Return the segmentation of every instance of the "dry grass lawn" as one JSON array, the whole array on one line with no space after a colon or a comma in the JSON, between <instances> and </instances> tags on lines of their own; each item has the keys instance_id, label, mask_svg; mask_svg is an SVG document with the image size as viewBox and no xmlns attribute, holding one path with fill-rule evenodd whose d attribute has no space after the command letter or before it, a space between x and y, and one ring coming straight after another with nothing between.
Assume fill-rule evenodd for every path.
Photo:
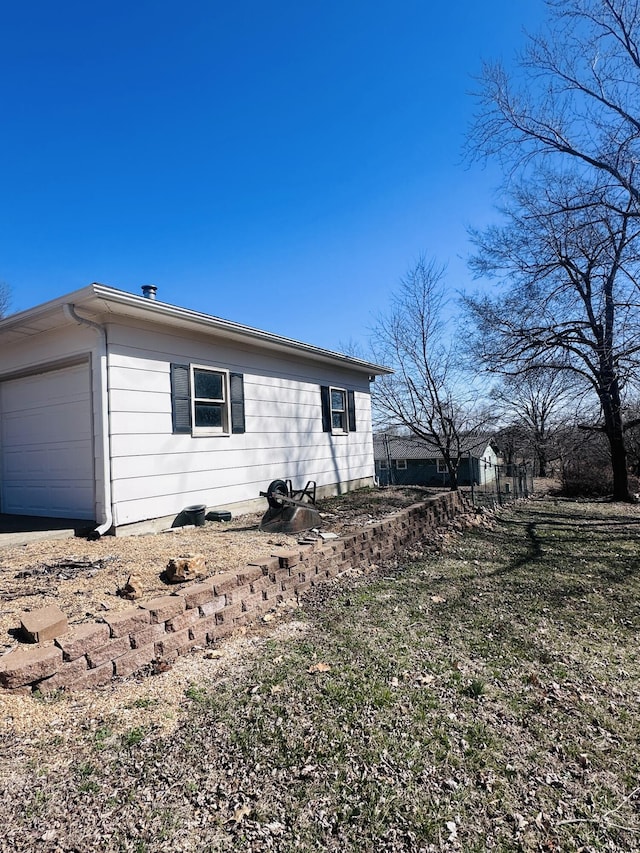
<instances>
[{"instance_id":1,"label":"dry grass lawn","mask_svg":"<svg viewBox=\"0 0 640 853\"><path fill-rule=\"evenodd\" d=\"M217 655L205 651L182 659L169 673L76 696L1 698L0 850L87 851L548 851L637 851L640 847L640 645L640 508L548 499L526 503L500 513L494 528L448 537L440 551L400 555L390 564L318 588L303 607L221 646Z\"/></svg>"}]
</instances>

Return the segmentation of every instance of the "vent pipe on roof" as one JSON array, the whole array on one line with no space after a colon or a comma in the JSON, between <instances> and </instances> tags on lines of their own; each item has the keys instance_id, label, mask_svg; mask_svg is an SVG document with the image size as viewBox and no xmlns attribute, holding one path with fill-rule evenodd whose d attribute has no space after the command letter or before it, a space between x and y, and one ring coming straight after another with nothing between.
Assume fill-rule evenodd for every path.
<instances>
[{"instance_id":1,"label":"vent pipe on roof","mask_svg":"<svg viewBox=\"0 0 640 853\"><path fill-rule=\"evenodd\" d=\"M156 300L157 286L150 284L146 285L142 285L142 293L144 297L151 300Z\"/></svg>"}]
</instances>

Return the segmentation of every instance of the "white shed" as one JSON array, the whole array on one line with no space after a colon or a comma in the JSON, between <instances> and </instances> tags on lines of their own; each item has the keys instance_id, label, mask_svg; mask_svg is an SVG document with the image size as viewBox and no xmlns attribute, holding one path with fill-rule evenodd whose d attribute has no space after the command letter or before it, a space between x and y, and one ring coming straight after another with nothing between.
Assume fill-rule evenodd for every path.
<instances>
[{"instance_id":1,"label":"white shed","mask_svg":"<svg viewBox=\"0 0 640 853\"><path fill-rule=\"evenodd\" d=\"M369 382L387 370L383 367L221 319L101 285L95 284L0 321L0 512L96 521L100 533L155 519L158 526L170 523L187 505L204 504L210 509L231 509L235 514L264 506L258 494L274 479L292 479L295 489L314 479L322 496L372 484L374 475Z\"/></svg>"}]
</instances>

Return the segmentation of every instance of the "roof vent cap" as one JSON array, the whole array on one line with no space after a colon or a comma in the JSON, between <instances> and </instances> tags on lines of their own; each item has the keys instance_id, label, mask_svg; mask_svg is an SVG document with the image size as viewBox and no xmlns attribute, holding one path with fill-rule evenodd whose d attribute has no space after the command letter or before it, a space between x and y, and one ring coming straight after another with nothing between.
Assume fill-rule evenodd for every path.
<instances>
[{"instance_id":1,"label":"roof vent cap","mask_svg":"<svg viewBox=\"0 0 640 853\"><path fill-rule=\"evenodd\" d=\"M151 300L156 300L157 286L152 284L147 284L142 286L142 293L144 297Z\"/></svg>"}]
</instances>

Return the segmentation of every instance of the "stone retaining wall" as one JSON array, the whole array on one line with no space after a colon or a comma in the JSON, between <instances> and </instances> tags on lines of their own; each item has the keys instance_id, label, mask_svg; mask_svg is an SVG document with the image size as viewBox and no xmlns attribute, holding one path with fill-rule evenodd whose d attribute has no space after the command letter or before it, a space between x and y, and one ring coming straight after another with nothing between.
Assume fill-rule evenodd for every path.
<instances>
[{"instance_id":1,"label":"stone retaining wall","mask_svg":"<svg viewBox=\"0 0 640 853\"><path fill-rule=\"evenodd\" d=\"M313 586L326 581L352 568L387 559L451 521L455 516L471 509L466 496L459 492L451 492L399 511L381 521L368 525L354 533L324 542L299 546L294 550L275 549L272 553L235 571L214 575L204 581L183 587L178 593L166 594L104 617L100 622L78 624L52 642L21 646L0 657L0 687L21 691L35 689L45 693L61 689L81 689L106 684L115 677L129 676L155 661L170 662L195 647L212 644L231 634L236 627L254 622L282 602L294 601Z\"/></svg>"}]
</instances>

